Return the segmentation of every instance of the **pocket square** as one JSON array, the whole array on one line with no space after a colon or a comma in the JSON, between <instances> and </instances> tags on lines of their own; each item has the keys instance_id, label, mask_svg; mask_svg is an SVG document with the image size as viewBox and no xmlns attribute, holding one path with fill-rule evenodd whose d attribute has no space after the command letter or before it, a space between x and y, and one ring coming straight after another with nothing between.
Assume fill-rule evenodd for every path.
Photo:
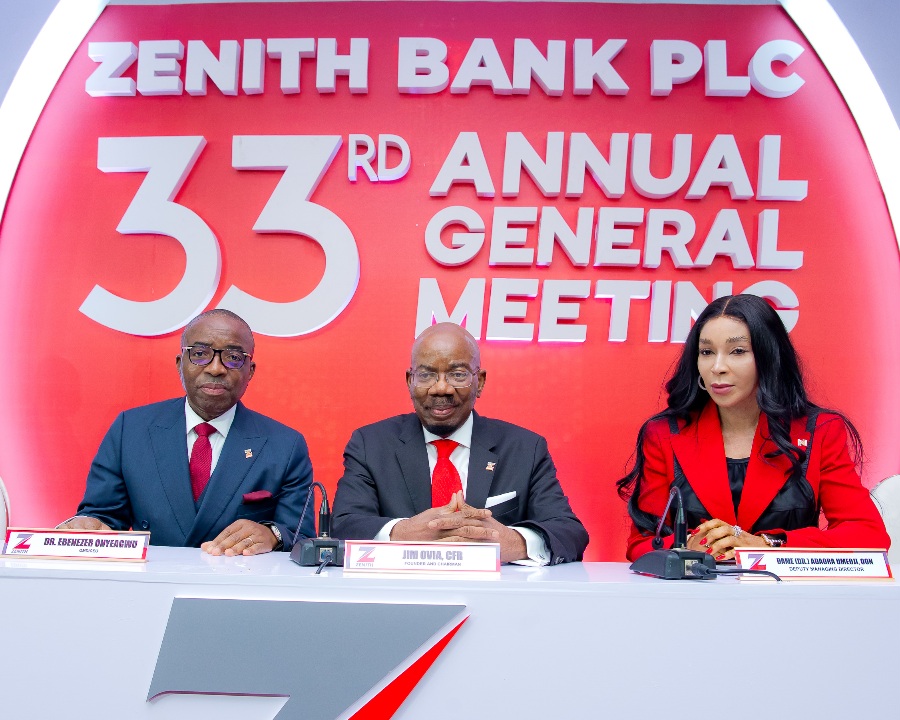
<instances>
[{"instance_id":1,"label":"pocket square","mask_svg":"<svg viewBox=\"0 0 900 720\"><path fill-rule=\"evenodd\" d=\"M242 499L243 504L255 503L272 498L272 493L266 490L259 490L243 494Z\"/></svg>"},{"instance_id":2,"label":"pocket square","mask_svg":"<svg viewBox=\"0 0 900 720\"><path fill-rule=\"evenodd\" d=\"M485 506L485 510L511 499L516 498L516 491L512 491L488 498L486 499Z\"/></svg>"}]
</instances>

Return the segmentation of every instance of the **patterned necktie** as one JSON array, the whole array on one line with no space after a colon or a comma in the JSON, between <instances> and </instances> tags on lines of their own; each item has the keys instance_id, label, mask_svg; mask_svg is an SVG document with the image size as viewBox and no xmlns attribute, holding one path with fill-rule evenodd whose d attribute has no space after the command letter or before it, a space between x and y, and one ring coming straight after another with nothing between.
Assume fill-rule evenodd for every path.
<instances>
[{"instance_id":1,"label":"patterned necktie","mask_svg":"<svg viewBox=\"0 0 900 720\"><path fill-rule=\"evenodd\" d=\"M196 425L194 429L198 436L193 445L189 465L191 484L194 500L197 501L208 483L210 478L212 462L212 450L209 435L216 432L215 428L206 422Z\"/></svg>"},{"instance_id":2,"label":"patterned necktie","mask_svg":"<svg viewBox=\"0 0 900 720\"><path fill-rule=\"evenodd\" d=\"M437 450L438 457L432 478L432 507L446 506L454 493L462 489L460 477L456 468L450 460L450 455L459 444L453 440L442 439L431 442Z\"/></svg>"}]
</instances>

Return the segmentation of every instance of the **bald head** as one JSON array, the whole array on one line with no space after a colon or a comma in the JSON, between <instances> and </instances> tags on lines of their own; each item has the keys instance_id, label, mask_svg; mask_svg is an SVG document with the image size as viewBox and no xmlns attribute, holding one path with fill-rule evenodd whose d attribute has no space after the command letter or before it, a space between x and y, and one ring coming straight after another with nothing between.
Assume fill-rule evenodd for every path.
<instances>
[{"instance_id":1,"label":"bald head","mask_svg":"<svg viewBox=\"0 0 900 720\"><path fill-rule=\"evenodd\" d=\"M190 405L197 414L207 421L218 417L235 405L242 397L255 371L256 363L252 360L253 348L253 335L245 321L229 311L217 309L202 314L192 320L186 327L182 336L182 351L175 359L176 366ZM204 364L198 364L192 358L190 347L195 351L203 345L206 349L208 361ZM238 354L244 358L243 364L236 368L232 363L226 364L226 356Z\"/></svg>"},{"instance_id":2,"label":"bald head","mask_svg":"<svg viewBox=\"0 0 900 720\"><path fill-rule=\"evenodd\" d=\"M483 388L486 374L480 367L480 354L477 342L468 331L453 323L446 322L434 325L424 330L416 339L412 348L410 368L407 372L407 383L416 413L425 428L433 434L445 437L449 436L465 423L472 411L476 400Z\"/></svg>"},{"instance_id":3,"label":"bald head","mask_svg":"<svg viewBox=\"0 0 900 720\"><path fill-rule=\"evenodd\" d=\"M226 318L240 325L246 333L246 338L250 339L246 348L246 352L253 353L254 349L254 340L252 331L248 323L235 313L229 310L222 308L213 308L198 315L189 321L182 331L181 342L182 347L186 345L186 338L190 332L198 322L202 322L211 318Z\"/></svg>"},{"instance_id":4,"label":"bald head","mask_svg":"<svg viewBox=\"0 0 900 720\"><path fill-rule=\"evenodd\" d=\"M468 346L471 356L474 368L480 367L480 351L477 341L467 330L452 322L443 322L431 326L422 331L413 343L411 355L411 367L416 368L416 354L423 345L440 344L450 344L462 342Z\"/></svg>"}]
</instances>

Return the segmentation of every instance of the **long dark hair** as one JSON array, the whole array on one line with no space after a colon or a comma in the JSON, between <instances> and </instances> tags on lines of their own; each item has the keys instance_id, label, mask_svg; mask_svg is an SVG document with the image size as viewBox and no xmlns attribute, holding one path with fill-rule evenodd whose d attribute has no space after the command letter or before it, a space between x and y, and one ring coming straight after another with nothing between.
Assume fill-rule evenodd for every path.
<instances>
[{"instance_id":1,"label":"long dark hair","mask_svg":"<svg viewBox=\"0 0 900 720\"><path fill-rule=\"evenodd\" d=\"M723 297L713 301L700 314L688 335L674 373L665 386L668 394L667 409L649 418L641 427L637 437L634 466L626 476L617 481L617 490L620 497L628 502L629 514L640 530L654 530L660 518L640 509L638 505L644 473L645 460L643 445L648 425L655 420L674 418L685 426L691 423L710 399L699 387L698 355L700 334L708 320L725 316L744 323L748 326L758 379L757 404L768 420L769 437L777 448L765 457L786 456L791 465L789 480L799 482L806 450L792 445L790 437L790 427L793 420L822 412L837 414L845 422L857 462L862 460L862 444L858 431L842 413L815 405L807 396L797 355L782 321L776 311L763 299L753 295L743 294ZM802 488L812 504L814 500L810 487L805 482Z\"/></svg>"}]
</instances>

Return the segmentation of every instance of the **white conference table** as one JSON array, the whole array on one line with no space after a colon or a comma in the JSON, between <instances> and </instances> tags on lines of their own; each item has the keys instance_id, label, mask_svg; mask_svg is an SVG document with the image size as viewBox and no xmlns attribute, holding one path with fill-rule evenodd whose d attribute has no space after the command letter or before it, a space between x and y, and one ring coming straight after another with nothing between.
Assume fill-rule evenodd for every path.
<instances>
[{"instance_id":1,"label":"white conference table","mask_svg":"<svg viewBox=\"0 0 900 720\"><path fill-rule=\"evenodd\" d=\"M714 713L727 718L795 717L799 718L900 717L897 652L900 648L900 585L894 582L808 583L741 582L731 577L708 581L665 581L634 575L621 563L578 563L538 569L504 566L499 580L345 577L341 568L329 568L316 577L313 569L297 567L284 552L249 558L213 558L195 549L151 547L147 564L0 559L0 707L3 717L252 719L301 717L283 696L168 693L147 699L174 599L285 601L338 604L356 603L466 606L439 634L469 617L393 717L399 720L479 718L699 718ZM260 672L277 665L298 673L318 672L347 679L367 662L371 636L328 627L338 651L286 636L260 658L244 647L235 647L212 660L227 674L240 667ZM229 628L217 627L215 636L230 641Z\"/></svg>"}]
</instances>

